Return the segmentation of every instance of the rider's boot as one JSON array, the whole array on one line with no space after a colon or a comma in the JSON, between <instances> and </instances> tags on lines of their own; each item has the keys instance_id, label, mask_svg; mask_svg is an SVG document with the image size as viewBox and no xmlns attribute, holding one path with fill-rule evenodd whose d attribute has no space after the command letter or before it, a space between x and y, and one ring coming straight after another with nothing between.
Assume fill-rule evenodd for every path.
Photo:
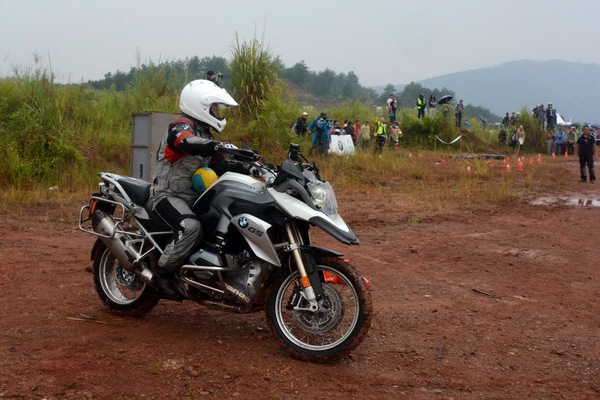
<instances>
[{"instance_id":1,"label":"rider's boot","mask_svg":"<svg viewBox=\"0 0 600 400\"><path fill-rule=\"evenodd\" d=\"M158 292L166 297L173 298L177 298L181 297L173 283L173 273L170 272L162 268L158 268L158 273L154 275L153 280L152 280Z\"/></svg>"}]
</instances>

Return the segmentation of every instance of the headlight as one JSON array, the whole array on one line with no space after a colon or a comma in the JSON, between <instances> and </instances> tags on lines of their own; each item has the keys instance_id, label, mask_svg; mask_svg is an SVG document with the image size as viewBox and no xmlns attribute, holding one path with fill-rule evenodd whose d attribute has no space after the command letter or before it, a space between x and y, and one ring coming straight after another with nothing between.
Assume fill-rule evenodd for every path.
<instances>
[{"instance_id":1,"label":"headlight","mask_svg":"<svg viewBox=\"0 0 600 400\"><path fill-rule=\"evenodd\" d=\"M307 185L314 200L314 204L320 208L324 212L329 216L336 215L338 211L338 207L334 192L332 186L327 182L314 181L310 181Z\"/></svg>"}]
</instances>

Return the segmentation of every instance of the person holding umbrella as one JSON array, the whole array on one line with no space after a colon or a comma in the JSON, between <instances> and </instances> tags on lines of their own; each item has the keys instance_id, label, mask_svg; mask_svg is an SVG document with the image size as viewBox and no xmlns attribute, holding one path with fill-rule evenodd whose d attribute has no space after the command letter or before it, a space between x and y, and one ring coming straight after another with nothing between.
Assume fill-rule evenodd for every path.
<instances>
[{"instance_id":1,"label":"person holding umbrella","mask_svg":"<svg viewBox=\"0 0 600 400\"><path fill-rule=\"evenodd\" d=\"M448 105L450 101L453 97L452 95L443 95L437 102L437 104L442 107L443 116L446 117L449 111L449 106L444 107L444 105Z\"/></svg>"},{"instance_id":2,"label":"person holding umbrella","mask_svg":"<svg viewBox=\"0 0 600 400\"><path fill-rule=\"evenodd\" d=\"M437 103L440 105L446 104L450 102L452 100L453 96L449 95L445 95L441 97Z\"/></svg>"}]
</instances>

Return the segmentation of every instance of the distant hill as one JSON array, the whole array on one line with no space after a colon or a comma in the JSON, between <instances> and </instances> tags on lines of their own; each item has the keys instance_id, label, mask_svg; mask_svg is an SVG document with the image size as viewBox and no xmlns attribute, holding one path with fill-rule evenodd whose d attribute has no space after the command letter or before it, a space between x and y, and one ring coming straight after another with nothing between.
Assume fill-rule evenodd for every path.
<instances>
[{"instance_id":1,"label":"distant hill","mask_svg":"<svg viewBox=\"0 0 600 400\"><path fill-rule=\"evenodd\" d=\"M492 67L453 73L416 82L423 86L432 89L445 87L455 92L458 97L463 99L465 103L487 108L494 113L502 116L507 112L519 112L524 105L530 110L538 104L551 102L565 120L571 118L573 122L585 122L596 123L600 122L600 111L595 98L600 94L600 65L569 62L556 60L548 61L533 61L524 60L509 62ZM395 87L404 87L399 84Z\"/></svg>"}]
</instances>

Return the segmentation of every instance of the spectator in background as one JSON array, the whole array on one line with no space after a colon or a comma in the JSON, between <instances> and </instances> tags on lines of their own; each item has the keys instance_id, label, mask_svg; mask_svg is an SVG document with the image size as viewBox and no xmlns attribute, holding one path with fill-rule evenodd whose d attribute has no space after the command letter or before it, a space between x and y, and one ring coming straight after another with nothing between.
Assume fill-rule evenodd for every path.
<instances>
[{"instance_id":1,"label":"spectator in background","mask_svg":"<svg viewBox=\"0 0 600 400\"><path fill-rule=\"evenodd\" d=\"M301 116L298 119L295 125L295 132L297 136L304 137L308 131L307 120L308 116L308 112L303 112Z\"/></svg>"},{"instance_id":2,"label":"spectator in background","mask_svg":"<svg viewBox=\"0 0 600 400\"><path fill-rule=\"evenodd\" d=\"M546 110L546 116L545 114L546 122L546 129L549 130L553 131L555 127L556 123L556 115L552 103L548 103L548 106Z\"/></svg>"},{"instance_id":3,"label":"spectator in background","mask_svg":"<svg viewBox=\"0 0 600 400\"><path fill-rule=\"evenodd\" d=\"M214 71L210 70L208 72L207 70L207 75L206 79L210 81L211 81L219 86L220 86L219 83L221 79L224 76L220 73L216 73L215 75Z\"/></svg>"},{"instance_id":4,"label":"spectator in background","mask_svg":"<svg viewBox=\"0 0 600 400\"><path fill-rule=\"evenodd\" d=\"M351 120L346 120L343 127L344 128L345 134L350 135L351 139L354 131L354 127L352 124Z\"/></svg>"},{"instance_id":5,"label":"spectator in background","mask_svg":"<svg viewBox=\"0 0 600 400\"><path fill-rule=\"evenodd\" d=\"M313 133L312 142L312 146L309 153L311 156L314 149L317 149L321 154L325 155L329 155L329 145L331 141L330 131L331 127L327 114L322 112L319 117L316 118L309 124L308 129Z\"/></svg>"},{"instance_id":6,"label":"spectator in background","mask_svg":"<svg viewBox=\"0 0 600 400\"><path fill-rule=\"evenodd\" d=\"M559 131L554 134L555 138L555 150L557 155L560 155L565 154L565 141L566 135L561 125L558 130ZM553 130L549 128L549 132L553 133Z\"/></svg>"},{"instance_id":7,"label":"spectator in background","mask_svg":"<svg viewBox=\"0 0 600 400\"><path fill-rule=\"evenodd\" d=\"M363 125L361 126L360 131L360 141L362 149L366 149L369 147L371 136L369 122L365 121Z\"/></svg>"},{"instance_id":8,"label":"spectator in background","mask_svg":"<svg viewBox=\"0 0 600 400\"><path fill-rule=\"evenodd\" d=\"M416 102L417 110L417 118L423 118L425 114L426 101L423 94L420 94Z\"/></svg>"},{"instance_id":9,"label":"spectator in background","mask_svg":"<svg viewBox=\"0 0 600 400\"><path fill-rule=\"evenodd\" d=\"M356 120L354 125L353 128L352 138L354 146L358 146L358 140L360 129L360 125L359 120Z\"/></svg>"},{"instance_id":10,"label":"spectator in background","mask_svg":"<svg viewBox=\"0 0 600 400\"><path fill-rule=\"evenodd\" d=\"M503 125L502 125L499 132L498 137L498 145L502 147L507 145L507 134L506 127Z\"/></svg>"},{"instance_id":11,"label":"spectator in background","mask_svg":"<svg viewBox=\"0 0 600 400\"><path fill-rule=\"evenodd\" d=\"M567 151L568 155L572 155L574 154L577 137L573 128L574 127L569 127L566 137L567 143Z\"/></svg>"},{"instance_id":12,"label":"spectator in background","mask_svg":"<svg viewBox=\"0 0 600 400\"><path fill-rule=\"evenodd\" d=\"M591 130L589 125L584 125L583 129L583 133L578 139L576 145L576 150L580 163L580 182L587 182L587 173L589 170L590 183L595 183L594 161L596 154L596 147L595 140L591 134Z\"/></svg>"},{"instance_id":13,"label":"spectator in background","mask_svg":"<svg viewBox=\"0 0 600 400\"><path fill-rule=\"evenodd\" d=\"M487 123L487 117L483 114L481 114L479 118L482 125L483 131L487 130L486 129Z\"/></svg>"},{"instance_id":14,"label":"spectator in background","mask_svg":"<svg viewBox=\"0 0 600 400\"><path fill-rule=\"evenodd\" d=\"M511 126L515 126L518 122L518 118L514 111L512 113L509 120L509 125Z\"/></svg>"},{"instance_id":15,"label":"spectator in background","mask_svg":"<svg viewBox=\"0 0 600 400\"><path fill-rule=\"evenodd\" d=\"M434 115L435 109L437 105L437 102L435 94L432 93L429 98L428 103L427 115L431 116Z\"/></svg>"},{"instance_id":16,"label":"spectator in background","mask_svg":"<svg viewBox=\"0 0 600 400\"><path fill-rule=\"evenodd\" d=\"M458 104L455 109L456 127L461 127L462 116L464 109L463 101L464 100L460 99Z\"/></svg>"},{"instance_id":17,"label":"spectator in background","mask_svg":"<svg viewBox=\"0 0 600 400\"><path fill-rule=\"evenodd\" d=\"M546 118L544 106L545 105L541 104L536 108L536 117L541 130L545 130L545 122Z\"/></svg>"},{"instance_id":18,"label":"spectator in background","mask_svg":"<svg viewBox=\"0 0 600 400\"><path fill-rule=\"evenodd\" d=\"M388 115L390 123L396 123L397 101L393 94L390 94L390 96L387 101L388 113Z\"/></svg>"},{"instance_id":19,"label":"spectator in background","mask_svg":"<svg viewBox=\"0 0 600 400\"><path fill-rule=\"evenodd\" d=\"M345 134L345 132L341 126L339 124L337 119L334 119L329 131L330 133L330 135L336 135ZM342 132L343 130L343 134Z\"/></svg>"},{"instance_id":20,"label":"spectator in background","mask_svg":"<svg viewBox=\"0 0 600 400\"><path fill-rule=\"evenodd\" d=\"M547 146L547 151L548 155L550 155L554 154L555 148L555 141L556 139L554 134L552 131L548 131L547 134L547 140L546 138Z\"/></svg>"},{"instance_id":21,"label":"spectator in background","mask_svg":"<svg viewBox=\"0 0 600 400\"><path fill-rule=\"evenodd\" d=\"M375 138L375 153L382 153L385 143L387 139L387 126L383 117L381 117L379 121L376 121Z\"/></svg>"},{"instance_id":22,"label":"spectator in background","mask_svg":"<svg viewBox=\"0 0 600 400\"><path fill-rule=\"evenodd\" d=\"M389 147L392 151L398 147L399 127L397 123L393 123L390 128L389 139Z\"/></svg>"},{"instance_id":23,"label":"spectator in background","mask_svg":"<svg viewBox=\"0 0 600 400\"><path fill-rule=\"evenodd\" d=\"M503 118L502 121L502 125L507 126L511 125L510 124L510 119L508 111Z\"/></svg>"},{"instance_id":24,"label":"spectator in background","mask_svg":"<svg viewBox=\"0 0 600 400\"><path fill-rule=\"evenodd\" d=\"M526 136L525 133L524 128L521 124L517 129L516 133L517 137L518 145L519 148L524 145L525 137Z\"/></svg>"}]
</instances>

